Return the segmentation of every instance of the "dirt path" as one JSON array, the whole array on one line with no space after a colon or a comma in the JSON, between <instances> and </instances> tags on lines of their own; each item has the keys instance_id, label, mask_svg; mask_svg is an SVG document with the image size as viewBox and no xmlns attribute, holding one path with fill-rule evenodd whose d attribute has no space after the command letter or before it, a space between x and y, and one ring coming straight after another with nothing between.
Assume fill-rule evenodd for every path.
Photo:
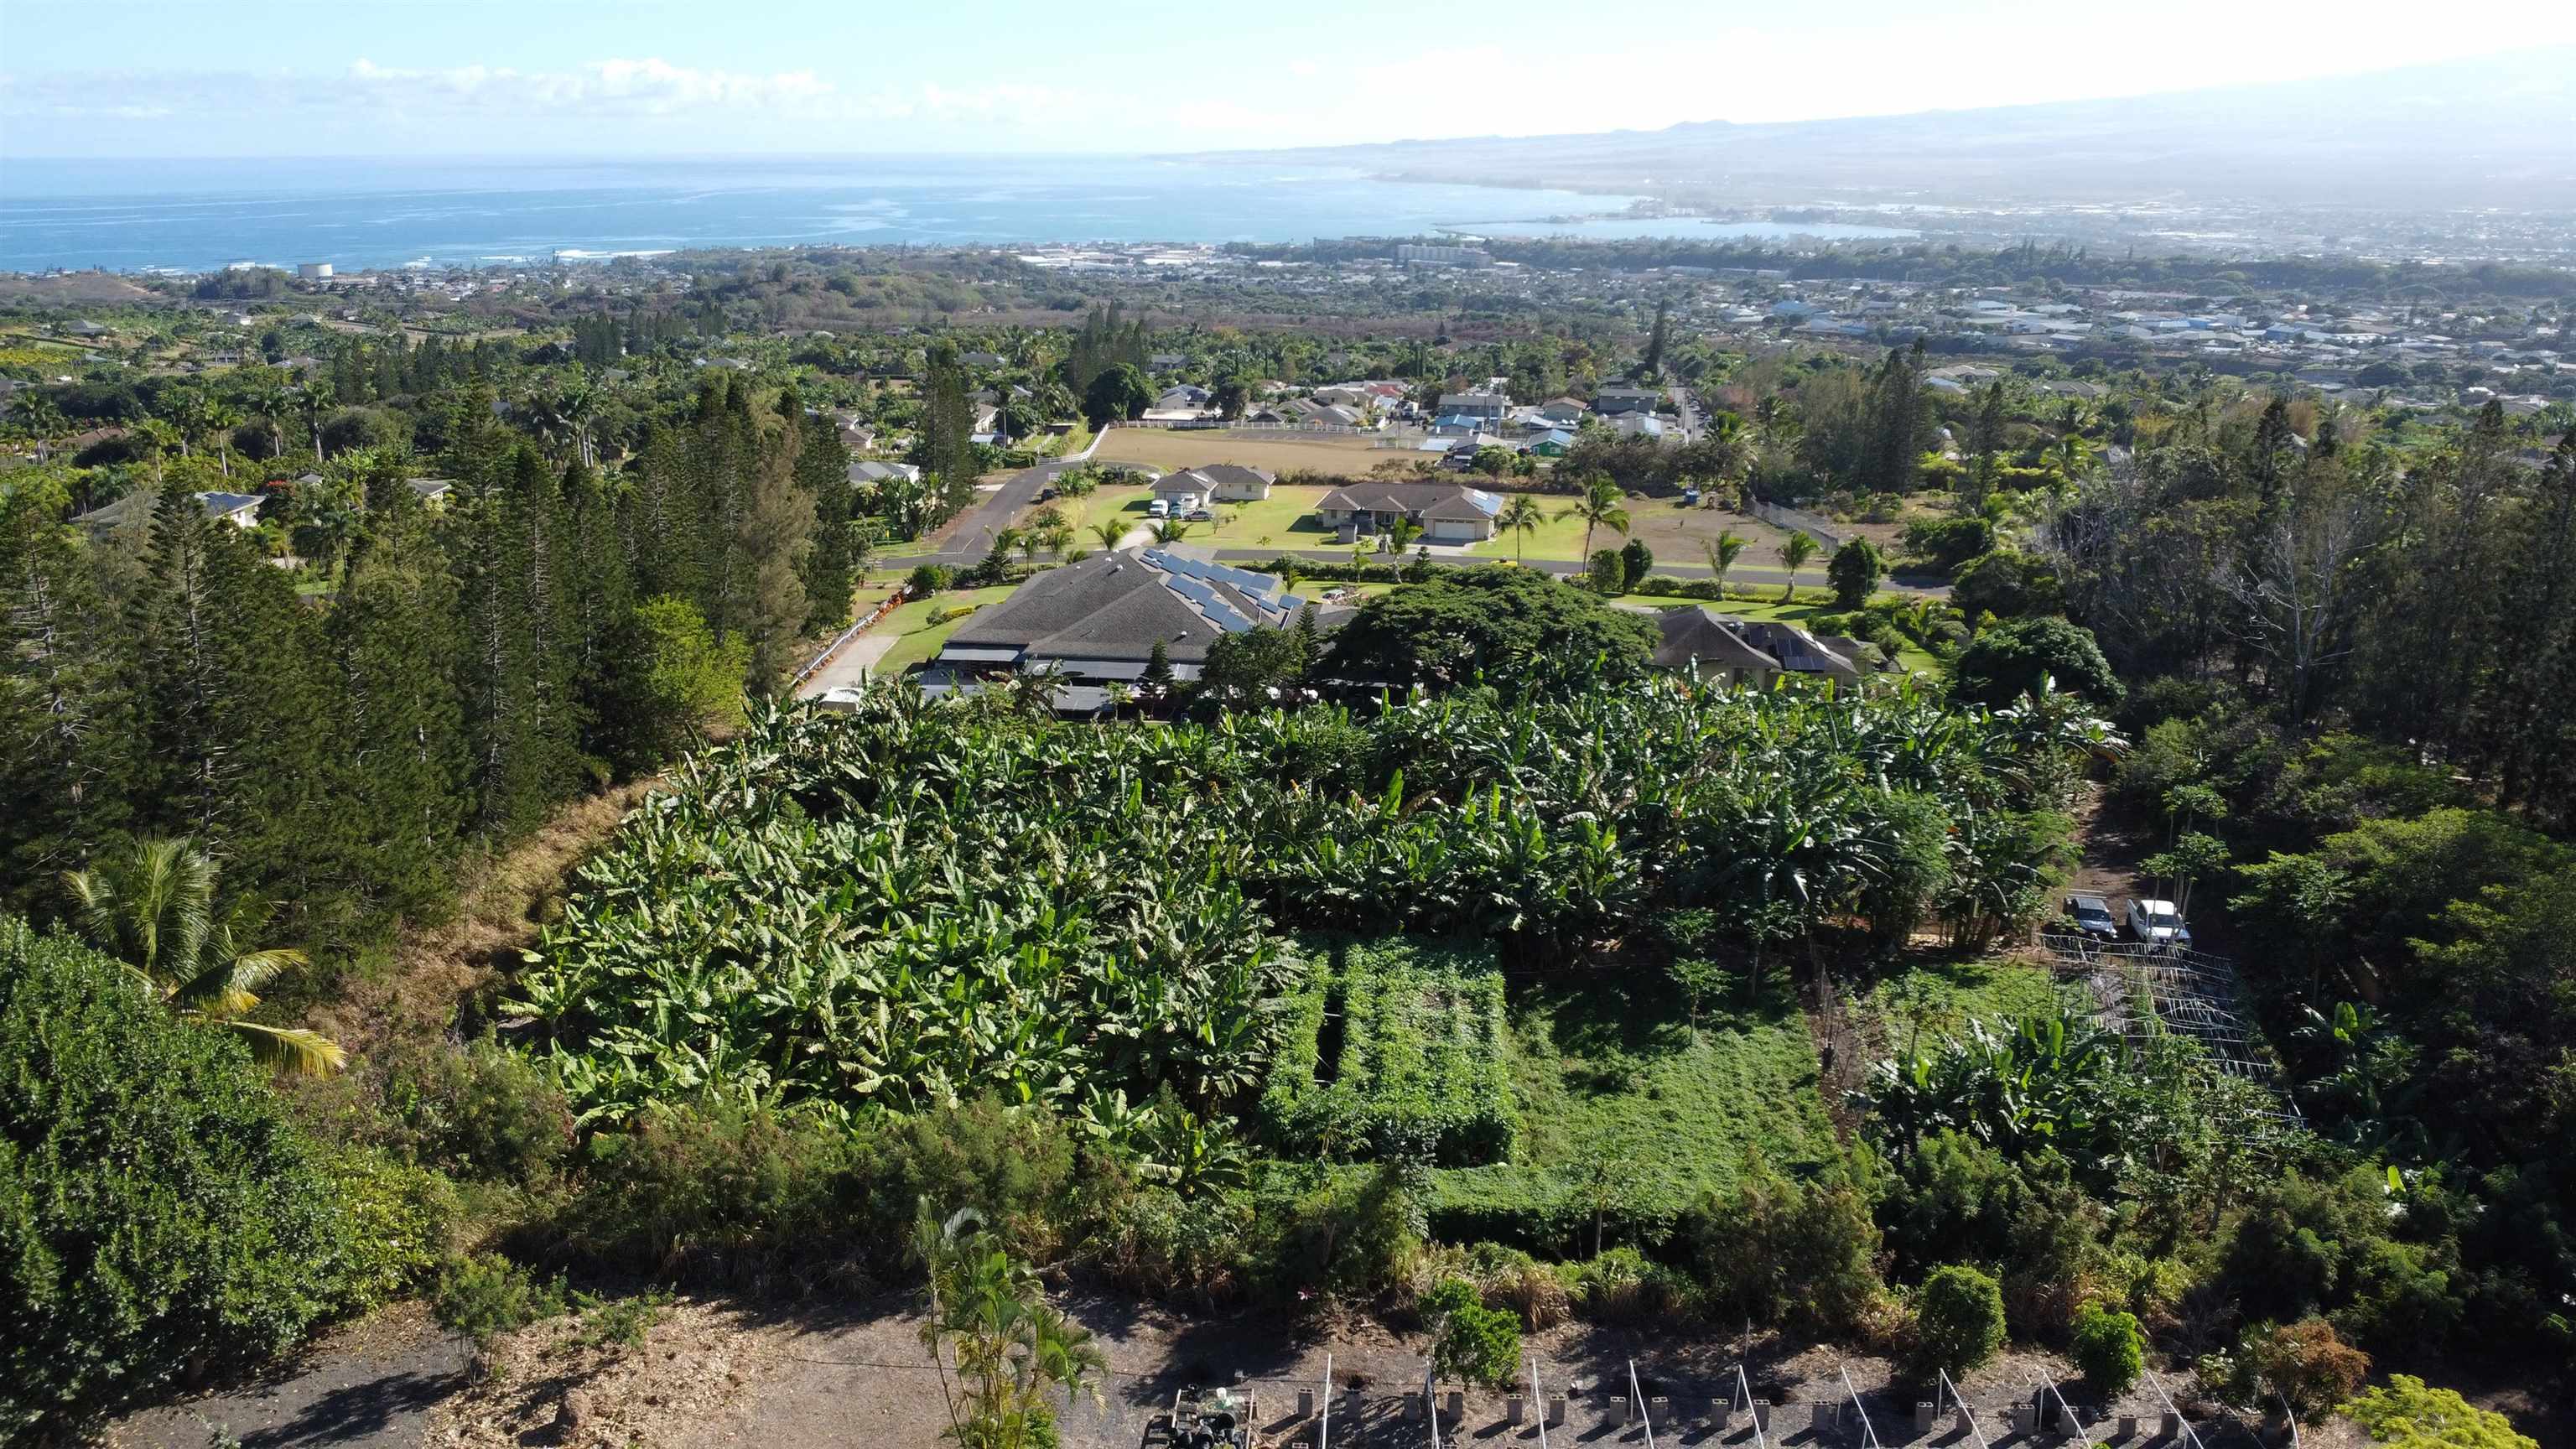
<instances>
[{"instance_id":1,"label":"dirt path","mask_svg":"<svg viewBox=\"0 0 2576 1449\"><path fill-rule=\"evenodd\" d=\"M236 1443L243 1449L289 1449L293 1446L345 1446L349 1449L404 1449L425 1443L431 1410L466 1389L468 1350L463 1341L442 1331L415 1305L401 1307L330 1333L280 1371L248 1383L132 1415L109 1428L106 1442L129 1449L204 1449L211 1443Z\"/></svg>"}]
</instances>

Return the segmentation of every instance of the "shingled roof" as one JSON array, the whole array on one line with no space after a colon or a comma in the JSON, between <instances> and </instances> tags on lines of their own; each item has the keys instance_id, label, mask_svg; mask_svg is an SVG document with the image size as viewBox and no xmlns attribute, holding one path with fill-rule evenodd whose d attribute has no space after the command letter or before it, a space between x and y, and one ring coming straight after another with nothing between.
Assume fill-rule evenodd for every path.
<instances>
[{"instance_id":1,"label":"shingled roof","mask_svg":"<svg viewBox=\"0 0 2576 1449\"><path fill-rule=\"evenodd\" d=\"M1292 625L1305 603L1276 578L1162 550L1106 553L1036 575L1004 601L982 611L948 640L942 659L983 664L1014 662L1025 669L1074 660L1143 664L1159 641L1175 666L1201 663L1218 634Z\"/></svg>"}]
</instances>

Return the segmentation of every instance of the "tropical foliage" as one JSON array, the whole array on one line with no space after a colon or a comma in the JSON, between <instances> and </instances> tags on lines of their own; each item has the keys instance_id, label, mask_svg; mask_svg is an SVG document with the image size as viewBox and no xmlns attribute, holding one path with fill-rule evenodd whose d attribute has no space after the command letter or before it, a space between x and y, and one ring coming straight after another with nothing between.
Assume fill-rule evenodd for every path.
<instances>
[{"instance_id":1,"label":"tropical foliage","mask_svg":"<svg viewBox=\"0 0 2576 1449\"><path fill-rule=\"evenodd\" d=\"M898 687L874 689L847 715L765 709L739 744L695 758L589 867L521 982L515 1008L540 1024L567 1089L588 1119L621 1118L650 1101L716 1091L756 1099L904 1108L955 1100L980 1086L1073 1109L1113 1091L1141 1101L1167 1086L1194 1113L1227 1107L1257 1084L1280 1025L1272 1002L1296 972L1267 937L1283 926L1485 936L1523 960L1558 961L1660 900L1759 893L1779 904L1764 929L1795 939L1833 910L1868 910L1904 800L1965 823L2026 809L2028 768L2085 735L2082 722L1952 712L1911 691L1869 701L1730 691L1678 682L1511 706L1456 700L1396 707L1364 722L1336 710L1228 716L1209 726L1076 727L1012 717L1005 706L936 704ZM2010 881L2047 867L1992 846L1951 860L1955 894L2030 894Z\"/></svg>"}]
</instances>

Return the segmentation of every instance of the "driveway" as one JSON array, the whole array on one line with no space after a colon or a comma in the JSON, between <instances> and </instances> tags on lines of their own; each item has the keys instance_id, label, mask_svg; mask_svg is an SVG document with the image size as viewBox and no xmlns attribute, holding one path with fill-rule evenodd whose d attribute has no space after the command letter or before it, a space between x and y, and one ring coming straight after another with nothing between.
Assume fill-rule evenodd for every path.
<instances>
[{"instance_id":1,"label":"driveway","mask_svg":"<svg viewBox=\"0 0 2576 1449\"><path fill-rule=\"evenodd\" d=\"M990 553L995 536L1036 499L1038 493L1060 473L1090 461L1106 434L1097 434L1081 455L1046 461L1012 476L957 523L940 551L924 556L920 561L958 567L978 563Z\"/></svg>"}]
</instances>

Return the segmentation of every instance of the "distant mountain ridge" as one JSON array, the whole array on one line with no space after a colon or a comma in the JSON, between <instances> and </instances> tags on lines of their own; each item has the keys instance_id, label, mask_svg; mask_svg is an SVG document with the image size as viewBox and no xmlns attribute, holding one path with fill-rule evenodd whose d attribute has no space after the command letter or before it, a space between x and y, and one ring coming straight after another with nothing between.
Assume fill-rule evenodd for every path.
<instances>
[{"instance_id":1,"label":"distant mountain ridge","mask_svg":"<svg viewBox=\"0 0 2576 1449\"><path fill-rule=\"evenodd\" d=\"M1787 123L1686 122L1659 131L1407 141L1259 153L1265 158L1336 162L1412 178L1655 193L1696 200L1714 192L1736 201L1918 200L2114 201L2161 197L2202 202L2239 198L2301 206L2576 209L2576 47L2555 47L2371 73L2121 98Z\"/></svg>"}]
</instances>

